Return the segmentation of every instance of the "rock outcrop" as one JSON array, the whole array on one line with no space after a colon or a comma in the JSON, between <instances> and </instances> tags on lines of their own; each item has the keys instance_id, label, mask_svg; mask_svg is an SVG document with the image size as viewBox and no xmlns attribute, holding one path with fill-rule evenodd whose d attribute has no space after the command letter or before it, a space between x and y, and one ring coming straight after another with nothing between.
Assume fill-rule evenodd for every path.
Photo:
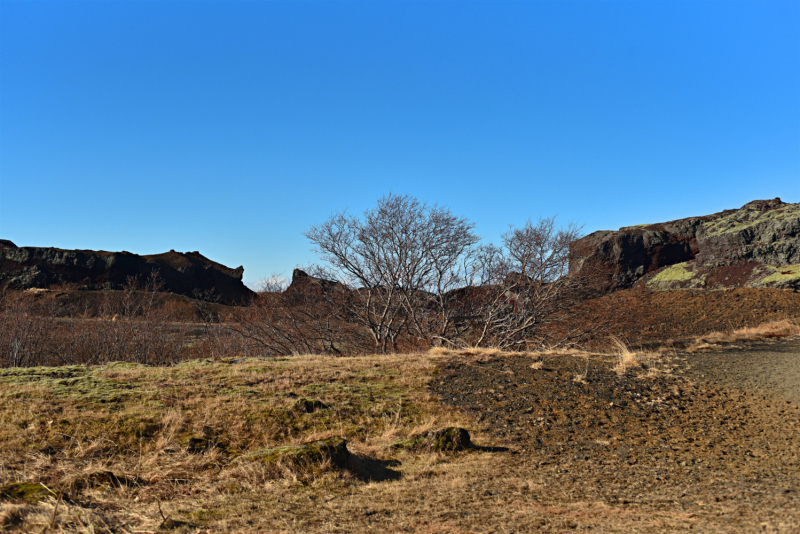
<instances>
[{"instance_id":1,"label":"rock outcrop","mask_svg":"<svg viewBox=\"0 0 800 534\"><path fill-rule=\"evenodd\" d=\"M785 203L778 198L771 200L759 200L748 203L740 209L662 223L625 227L617 231L597 231L571 244L570 268L573 273L595 274L608 291L642 285L658 289L743 287L779 287L800 289L800 204Z\"/></svg>"},{"instance_id":2,"label":"rock outcrop","mask_svg":"<svg viewBox=\"0 0 800 534\"><path fill-rule=\"evenodd\" d=\"M18 247L8 240L0 240L0 286L15 289L45 288L68 284L87 290L112 289L124 289L132 278L142 285L155 274L163 290L195 298L214 300L224 304L242 304L248 301L254 293L242 283L243 267L233 269L212 261L195 251L183 253L172 251L162 254L142 256L128 252L115 252L34 247Z\"/></svg>"}]
</instances>

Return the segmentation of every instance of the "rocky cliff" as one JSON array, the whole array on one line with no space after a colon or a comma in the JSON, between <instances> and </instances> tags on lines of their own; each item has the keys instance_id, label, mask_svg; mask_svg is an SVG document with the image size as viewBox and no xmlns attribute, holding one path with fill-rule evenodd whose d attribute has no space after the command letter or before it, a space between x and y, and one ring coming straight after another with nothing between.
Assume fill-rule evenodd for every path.
<instances>
[{"instance_id":1,"label":"rocky cliff","mask_svg":"<svg viewBox=\"0 0 800 534\"><path fill-rule=\"evenodd\" d=\"M66 284L74 285L79 289L123 289L130 279L135 279L141 286L153 275L157 274L157 279L163 286L163 290L191 297L215 300L225 304L241 304L247 302L254 293L242 283L243 267L232 269L208 259L196 251L183 253L172 251L163 254L142 256L128 252L115 252L32 247L19 247L7 240L0 240L0 286L15 289L46 288Z\"/></svg>"},{"instance_id":2,"label":"rocky cliff","mask_svg":"<svg viewBox=\"0 0 800 534\"><path fill-rule=\"evenodd\" d=\"M657 289L745 287L776 287L800 289L800 204L785 203L777 199L752 201L739 209L662 223L625 227L617 231L597 231L575 242L571 245L570 266L572 272L596 273L609 291L641 285Z\"/></svg>"}]
</instances>

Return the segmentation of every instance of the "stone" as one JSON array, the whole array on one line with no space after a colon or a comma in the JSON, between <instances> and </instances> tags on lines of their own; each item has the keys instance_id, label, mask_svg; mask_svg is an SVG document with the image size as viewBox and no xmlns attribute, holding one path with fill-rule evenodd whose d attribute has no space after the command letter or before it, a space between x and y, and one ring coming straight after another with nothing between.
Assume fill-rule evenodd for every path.
<instances>
[{"instance_id":1,"label":"stone","mask_svg":"<svg viewBox=\"0 0 800 534\"><path fill-rule=\"evenodd\" d=\"M162 254L142 256L128 252L115 252L84 250L68 250L40 247L17 247L9 240L0 240L0 288L20 289L45 288L67 284L74 284L82 289L93 290L110 289L115 290L124 289L131 278L138 280L139 285L143 286L151 276L157 275L162 290L195 298L201 296L226 304L247 304L255 294L242 283L243 267L233 269L215 262L196 252L181 253L172 251Z\"/></svg>"},{"instance_id":2,"label":"stone","mask_svg":"<svg viewBox=\"0 0 800 534\"><path fill-rule=\"evenodd\" d=\"M428 449L434 451L460 451L474 448L468 430L457 427L446 427L441 429L411 435L407 440L394 443L390 446L394 448L417 449Z\"/></svg>"},{"instance_id":3,"label":"stone","mask_svg":"<svg viewBox=\"0 0 800 534\"><path fill-rule=\"evenodd\" d=\"M304 397L298 399L294 404L294 410L304 413L312 413L318 410L326 409L329 407L317 399L309 399Z\"/></svg>"},{"instance_id":4,"label":"stone","mask_svg":"<svg viewBox=\"0 0 800 534\"><path fill-rule=\"evenodd\" d=\"M260 450L237 458L234 462L248 461L259 462L265 464L271 464L281 462L287 462L296 466L306 466L328 462L333 466L340 468L345 468L350 458L350 454L347 448L345 439L338 437L332 437L326 439L313 441L295 445Z\"/></svg>"}]
</instances>

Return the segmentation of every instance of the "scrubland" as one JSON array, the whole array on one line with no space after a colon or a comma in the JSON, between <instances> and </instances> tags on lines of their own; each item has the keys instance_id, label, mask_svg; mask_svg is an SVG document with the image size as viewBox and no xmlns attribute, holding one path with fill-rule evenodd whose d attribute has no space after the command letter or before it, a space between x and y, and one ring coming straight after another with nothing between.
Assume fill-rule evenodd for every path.
<instances>
[{"instance_id":1,"label":"scrubland","mask_svg":"<svg viewBox=\"0 0 800 534\"><path fill-rule=\"evenodd\" d=\"M10 532L434 532L619 531L669 532L686 530L791 532L800 528L798 437L800 414L797 405L776 398L709 382L695 368L696 359L717 351L722 340L709 335L689 353L666 347L651 351L634 350L623 343L607 354L569 350L513 353L479 349L342 357L304 355L270 359L240 358L190 360L165 367L116 362L97 366L27 367L0 370L0 528ZM351 456L340 466L328 459L303 463L247 460L259 450L343 437ZM460 452L395 446L413 435L452 426L468 429L476 446ZM796 333L796 323L763 326L759 333L779 337ZM796 337L771 342L797 348ZM739 332L734 339L755 337L754 332Z\"/></svg>"}]
</instances>

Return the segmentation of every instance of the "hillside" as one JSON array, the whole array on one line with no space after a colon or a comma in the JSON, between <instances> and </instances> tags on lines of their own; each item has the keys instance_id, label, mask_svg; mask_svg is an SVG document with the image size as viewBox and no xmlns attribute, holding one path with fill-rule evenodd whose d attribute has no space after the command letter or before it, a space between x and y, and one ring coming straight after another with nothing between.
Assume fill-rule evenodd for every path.
<instances>
[{"instance_id":1,"label":"hillside","mask_svg":"<svg viewBox=\"0 0 800 534\"><path fill-rule=\"evenodd\" d=\"M571 244L570 266L573 273L589 270L599 273L608 291L640 286L656 289L714 289L740 287L800 288L800 204L785 203L777 198L772 200L758 200L745 204L742 208L667 222L624 227L616 231L597 231Z\"/></svg>"}]
</instances>

